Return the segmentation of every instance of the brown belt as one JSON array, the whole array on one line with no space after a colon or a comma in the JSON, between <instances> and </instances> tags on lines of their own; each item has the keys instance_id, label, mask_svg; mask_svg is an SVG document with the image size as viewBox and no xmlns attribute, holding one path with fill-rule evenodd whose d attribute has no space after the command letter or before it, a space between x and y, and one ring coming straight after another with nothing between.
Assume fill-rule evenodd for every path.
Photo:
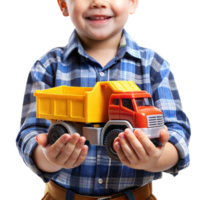
<instances>
[{"instance_id":1,"label":"brown belt","mask_svg":"<svg viewBox=\"0 0 200 200\"><path fill-rule=\"evenodd\" d=\"M65 198L67 190L59 186L52 181L50 181L46 184L45 195L42 200L65 200ZM155 196L153 195L152 194L152 183L150 183L140 188L132 190L136 200L156 200ZM125 194L121 196L119 195L122 193L118 193L116 194L115 194L107 196L98 196L100 197L94 196L87 196L76 194L74 196L74 200L98 200L99 198L110 199L109 197L114 196L120 196L118 197L114 198L114 200L128 200L128 199ZM104 198L107 197L109 198Z\"/></svg>"}]
</instances>

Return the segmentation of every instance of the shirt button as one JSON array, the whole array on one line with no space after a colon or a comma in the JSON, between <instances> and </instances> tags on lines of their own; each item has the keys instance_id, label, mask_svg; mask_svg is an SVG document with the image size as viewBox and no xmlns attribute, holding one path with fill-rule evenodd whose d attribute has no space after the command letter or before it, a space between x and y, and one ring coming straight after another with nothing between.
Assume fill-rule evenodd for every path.
<instances>
[{"instance_id":1,"label":"shirt button","mask_svg":"<svg viewBox=\"0 0 200 200\"><path fill-rule=\"evenodd\" d=\"M103 183L103 179L99 178L98 181L99 184L102 184Z\"/></svg>"},{"instance_id":2,"label":"shirt button","mask_svg":"<svg viewBox=\"0 0 200 200\"><path fill-rule=\"evenodd\" d=\"M100 72L100 76L104 76L104 72Z\"/></svg>"}]
</instances>

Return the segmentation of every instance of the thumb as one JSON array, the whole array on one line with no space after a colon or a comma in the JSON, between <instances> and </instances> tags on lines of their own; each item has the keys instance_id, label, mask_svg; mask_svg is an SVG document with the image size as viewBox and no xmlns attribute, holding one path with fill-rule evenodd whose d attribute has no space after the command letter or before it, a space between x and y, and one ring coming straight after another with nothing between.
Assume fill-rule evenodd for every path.
<instances>
[{"instance_id":1,"label":"thumb","mask_svg":"<svg viewBox=\"0 0 200 200\"><path fill-rule=\"evenodd\" d=\"M40 134L36 136L37 143L43 147L44 147L48 145L48 135L44 133Z\"/></svg>"},{"instance_id":2,"label":"thumb","mask_svg":"<svg viewBox=\"0 0 200 200\"><path fill-rule=\"evenodd\" d=\"M168 142L169 138L169 134L167 130L165 129L164 128L161 132L160 137L158 140L161 142L163 147L164 147L167 142Z\"/></svg>"}]
</instances>

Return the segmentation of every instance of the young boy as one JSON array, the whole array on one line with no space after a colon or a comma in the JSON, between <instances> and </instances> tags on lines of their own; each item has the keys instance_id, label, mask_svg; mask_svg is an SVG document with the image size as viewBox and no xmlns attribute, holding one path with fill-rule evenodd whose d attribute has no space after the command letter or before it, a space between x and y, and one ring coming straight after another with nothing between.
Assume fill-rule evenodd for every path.
<instances>
[{"instance_id":1,"label":"young boy","mask_svg":"<svg viewBox=\"0 0 200 200\"><path fill-rule=\"evenodd\" d=\"M26 164L47 183L47 186L44 199L99 199L104 195L106 200L110 198L117 199L134 199L139 200L156 199L151 192L151 181L161 178L162 170L175 175L189 165L188 143L190 136L190 128L188 119L182 110L179 95L171 72L168 63L156 53L149 49L139 47L123 28L128 18L128 14L132 14L137 10L138 0L59 0L59 5L63 15L70 17L75 27L75 31L72 34L66 47L53 49L35 63L29 75L24 100L21 128L17 138L17 146ZM121 162L111 160L103 147L92 145L88 148L85 144L85 138L76 133L71 136L65 134L52 145L48 145L47 132L50 122L44 119L36 119L36 111L35 98L33 94L35 90L40 90L62 85L88 87L93 87L97 81L110 81L113 80L130 80L135 82L140 88L150 93L153 97L154 105L163 111L165 124L167 128L162 130L159 139L163 146L155 147L141 130L132 131L127 129L115 139L113 146L119 157Z\"/></svg>"}]
</instances>

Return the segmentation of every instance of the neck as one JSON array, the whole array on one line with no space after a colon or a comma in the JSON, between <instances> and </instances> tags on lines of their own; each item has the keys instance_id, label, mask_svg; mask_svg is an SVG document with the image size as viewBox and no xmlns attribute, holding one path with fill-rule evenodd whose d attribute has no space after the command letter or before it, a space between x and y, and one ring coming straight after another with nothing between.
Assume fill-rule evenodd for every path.
<instances>
[{"instance_id":1,"label":"neck","mask_svg":"<svg viewBox=\"0 0 200 200\"><path fill-rule=\"evenodd\" d=\"M111 50L118 50L119 44L121 39L122 31L119 32L119 33L115 35L102 40L97 40L82 36L83 35L79 35L80 40L84 49L86 52L89 51L94 50L94 51Z\"/></svg>"}]
</instances>

